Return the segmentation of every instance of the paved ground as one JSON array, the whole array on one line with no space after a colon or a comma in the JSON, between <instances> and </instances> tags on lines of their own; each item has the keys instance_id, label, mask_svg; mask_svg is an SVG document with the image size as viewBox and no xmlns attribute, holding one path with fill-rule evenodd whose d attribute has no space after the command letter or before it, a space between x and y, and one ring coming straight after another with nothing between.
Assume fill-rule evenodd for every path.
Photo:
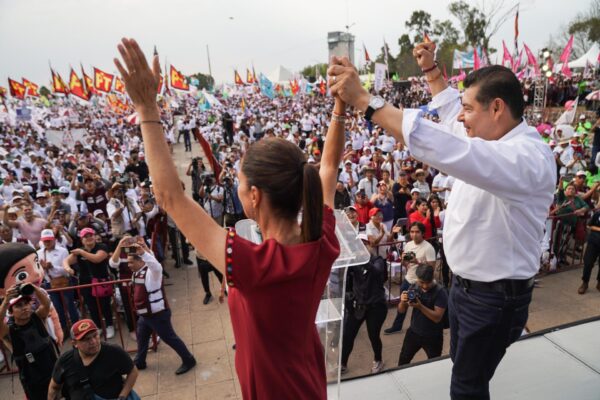
<instances>
[{"instance_id":1,"label":"paved ground","mask_svg":"<svg viewBox=\"0 0 600 400\"><path fill-rule=\"evenodd\" d=\"M166 345L160 344L156 353L150 353L148 359L148 369L141 372L135 388L144 399L192 400L209 399L242 399L234 367L233 335L227 305L220 305L215 301L206 306L201 303L204 295L195 265L186 268L174 269L172 262L168 261L165 266L171 275L166 291L173 311L173 326L184 341L192 350L198 362L197 368L184 375L175 377L174 372L181 362L174 352ZM582 319L600 314L600 293L593 286L584 297L577 294L581 271L577 269L548 276L542 279L542 287L534 290L534 298L530 309L529 328L534 331ZM349 361L349 377L370 373L372 353L364 325L356 340L354 350ZM385 364L389 367L396 366L404 334L382 336ZM16 375L13 383L10 376L0 376L0 400L15 400L24 398L20 384ZM184 173L192 156L183 152L183 145L177 145L174 155L180 172L189 190L191 185ZM384 328L389 326L395 315L395 310L390 308ZM218 283L211 274L212 293L218 294ZM425 359L424 352L418 352L415 361ZM449 342L446 337L443 353L447 354ZM195 156L200 146L193 144ZM130 341L127 347L134 347L135 343Z\"/></svg>"}]
</instances>

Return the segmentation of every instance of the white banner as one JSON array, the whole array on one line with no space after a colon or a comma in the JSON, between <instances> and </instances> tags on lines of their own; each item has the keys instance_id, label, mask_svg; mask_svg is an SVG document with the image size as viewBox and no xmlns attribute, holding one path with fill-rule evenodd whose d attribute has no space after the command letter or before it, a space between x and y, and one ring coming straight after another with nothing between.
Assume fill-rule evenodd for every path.
<instances>
[{"instance_id":1,"label":"white banner","mask_svg":"<svg viewBox=\"0 0 600 400\"><path fill-rule=\"evenodd\" d=\"M383 87L387 68L385 64L377 63L375 65L375 70L374 87L377 92L379 92Z\"/></svg>"},{"instance_id":2,"label":"white banner","mask_svg":"<svg viewBox=\"0 0 600 400\"><path fill-rule=\"evenodd\" d=\"M87 138L88 133L86 129L78 128L80 129L54 130L46 130L46 138L49 143L58 147L65 147L69 149L72 149L77 141L85 145Z\"/></svg>"}]
</instances>

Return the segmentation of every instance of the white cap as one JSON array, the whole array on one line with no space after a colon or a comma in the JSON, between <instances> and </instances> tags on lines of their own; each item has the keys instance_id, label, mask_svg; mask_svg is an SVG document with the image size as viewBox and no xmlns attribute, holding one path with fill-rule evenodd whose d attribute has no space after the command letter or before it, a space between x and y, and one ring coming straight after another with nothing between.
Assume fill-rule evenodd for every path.
<instances>
[{"instance_id":1,"label":"white cap","mask_svg":"<svg viewBox=\"0 0 600 400\"><path fill-rule=\"evenodd\" d=\"M69 194L69 190L68 188L63 186L58 189L59 193L64 194Z\"/></svg>"},{"instance_id":2,"label":"white cap","mask_svg":"<svg viewBox=\"0 0 600 400\"><path fill-rule=\"evenodd\" d=\"M586 115L585 114L581 114L579 118L580 119L585 119L586 117Z\"/></svg>"},{"instance_id":3,"label":"white cap","mask_svg":"<svg viewBox=\"0 0 600 400\"><path fill-rule=\"evenodd\" d=\"M43 229L40 236L40 240L44 241L47 240L51 240L55 239L55 237L54 232L50 229Z\"/></svg>"},{"instance_id":4,"label":"white cap","mask_svg":"<svg viewBox=\"0 0 600 400\"><path fill-rule=\"evenodd\" d=\"M411 190L411 194L416 192L417 193L421 193L420 189L416 188L414 188Z\"/></svg>"}]
</instances>

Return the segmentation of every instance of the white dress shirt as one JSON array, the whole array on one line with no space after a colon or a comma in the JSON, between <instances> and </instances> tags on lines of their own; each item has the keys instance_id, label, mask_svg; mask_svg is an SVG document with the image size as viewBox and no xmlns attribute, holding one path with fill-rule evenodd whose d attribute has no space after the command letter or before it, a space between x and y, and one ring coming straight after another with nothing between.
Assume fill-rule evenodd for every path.
<instances>
[{"instance_id":1,"label":"white dress shirt","mask_svg":"<svg viewBox=\"0 0 600 400\"><path fill-rule=\"evenodd\" d=\"M430 107L438 110L442 123L437 124L422 118L420 110L404 110L403 135L410 151L415 158L449 174L455 178L453 189L450 193L443 232L444 248L448 262L453 272L463 278L487 282L503 279L528 279L539 271L540 249L545 222L551 204L556 183L556 166L550 147L542 141L536 130L523 122L498 140L491 141L467 137L463 125L455 120L461 108L458 90L448 88L434 97Z\"/></svg>"},{"instance_id":2,"label":"white dress shirt","mask_svg":"<svg viewBox=\"0 0 600 400\"><path fill-rule=\"evenodd\" d=\"M68 272L64 269L63 265L63 261L70 255L67 249L56 244L53 250L47 250L42 246L37 252L38 257L40 260L49 262L53 265L50 269L46 270L46 273L51 279L61 277L67 277L69 276Z\"/></svg>"}]
</instances>

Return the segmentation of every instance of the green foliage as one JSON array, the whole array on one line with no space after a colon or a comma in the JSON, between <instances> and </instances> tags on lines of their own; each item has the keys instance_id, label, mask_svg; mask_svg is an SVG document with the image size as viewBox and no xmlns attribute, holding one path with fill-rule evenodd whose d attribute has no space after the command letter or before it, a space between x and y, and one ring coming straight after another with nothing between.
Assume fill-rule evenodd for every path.
<instances>
[{"instance_id":1,"label":"green foliage","mask_svg":"<svg viewBox=\"0 0 600 400\"><path fill-rule=\"evenodd\" d=\"M198 89L201 90L203 89L210 90L214 87L214 83L215 83L214 79L212 76L200 73L195 73L197 74L190 75L189 78L195 78L199 81L199 85Z\"/></svg>"},{"instance_id":2,"label":"green foliage","mask_svg":"<svg viewBox=\"0 0 600 400\"><path fill-rule=\"evenodd\" d=\"M39 89L39 94L42 96L49 97L47 96L51 94L51 91L45 86L41 86Z\"/></svg>"},{"instance_id":3,"label":"green foliage","mask_svg":"<svg viewBox=\"0 0 600 400\"><path fill-rule=\"evenodd\" d=\"M305 67L300 71L303 76L311 81L316 80L320 76L326 77L327 73L328 64L324 63L318 63L320 64L310 65Z\"/></svg>"}]
</instances>

